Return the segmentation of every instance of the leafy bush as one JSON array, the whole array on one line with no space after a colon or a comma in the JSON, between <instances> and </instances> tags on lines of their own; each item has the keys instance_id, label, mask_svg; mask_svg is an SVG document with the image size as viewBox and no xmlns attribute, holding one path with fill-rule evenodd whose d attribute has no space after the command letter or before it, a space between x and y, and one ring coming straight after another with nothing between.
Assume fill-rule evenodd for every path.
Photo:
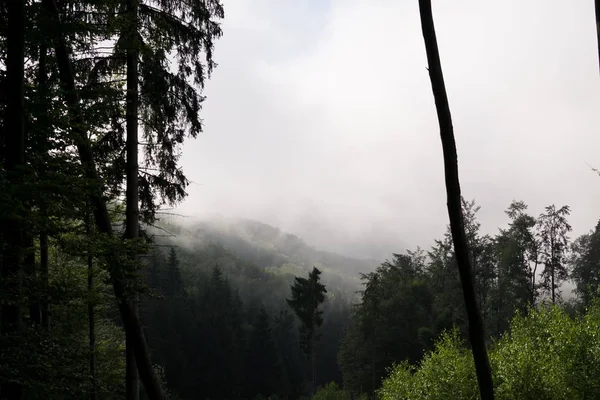
<instances>
[{"instance_id":1,"label":"leafy bush","mask_svg":"<svg viewBox=\"0 0 600 400\"><path fill-rule=\"evenodd\" d=\"M571 317L563 310L557 307L546 307L532 311L526 317L518 316L513 319L510 331L490 348L490 359L494 379L496 398L502 400L517 399L530 400L579 399L600 398L600 304L594 304L585 315ZM478 392L473 360L471 353L459 338L458 333L454 331L443 335L432 352L427 355L415 369L406 363L395 366L385 380L378 394L382 400L443 399L478 399Z\"/></svg>"}]
</instances>

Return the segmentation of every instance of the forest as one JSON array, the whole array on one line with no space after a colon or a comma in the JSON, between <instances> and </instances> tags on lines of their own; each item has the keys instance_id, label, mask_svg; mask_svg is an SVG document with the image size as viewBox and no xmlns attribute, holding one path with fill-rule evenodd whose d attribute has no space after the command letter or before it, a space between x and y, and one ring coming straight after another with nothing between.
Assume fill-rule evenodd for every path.
<instances>
[{"instance_id":1,"label":"forest","mask_svg":"<svg viewBox=\"0 0 600 400\"><path fill-rule=\"evenodd\" d=\"M217 64L213 58L225 12L220 0L155 1L137 0L6 0L0 9L0 399L254 400L456 399L600 399L600 221L589 221L589 232L573 238L569 205L552 204L535 211L515 192L515 200L506 205L504 226L482 228L478 218L479 204L460 192L453 132L428 0L420 0L422 23L444 153L449 223L437 240L413 249L400 249L385 260L359 259L321 250L308 241L256 220L227 218L188 221L173 209L185 199L189 182L179 163L185 140L202 134L203 88Z\"/></svg>"}]
</instances>

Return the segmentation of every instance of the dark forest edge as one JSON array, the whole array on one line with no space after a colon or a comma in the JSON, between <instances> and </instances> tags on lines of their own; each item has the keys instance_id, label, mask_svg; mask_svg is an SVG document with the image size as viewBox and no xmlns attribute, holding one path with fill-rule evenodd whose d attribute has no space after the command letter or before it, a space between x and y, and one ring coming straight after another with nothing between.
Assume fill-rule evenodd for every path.
<instances>
[{"instance_id":1,"label":"dark forest edge","mask_svg":"<svg viewBox=\"0 0 600 400\"><path fill-rule=\"evenodd\" d=\"M308 398L312 390L311 365L300 345L299 322L286 302L296 276L308 276L314 261L301 239L283 234L268 225L246 222L227 234L207 224L181 226L175 221L156 222L157 228L146 226L144 232L154 236L154 246L146 253L140 273L141 311L155 369L171 399L211 398L215 399ZM323 305L323 321L316 346L316 399L379 397L386 399L422 397L426 393L440 399L456 390L471 399L476 391L472 361L463 344L466 334L464 308L448 231L427 251L419 249L399 254L362 276L363 291L356 297L358 286L354 273L344 271L344 265L319 265L327 291ZM482 234L477 218L478 207L474 202L462 201L468 238L474 261L477 295L484 315L494 370L502 371L501 398L508 398L523 385L521 369L543 361L560 376L531 376L530 393L538 393L534 383L554 379L568 394L597 387L587 381L597 376L593 369L598 339L584 330L598 323L593 293L598 290L597 261L600 250L599 227L571 242L568 237L568 208L549 206L537 217L528 214L524 202L513 202L507 210L508 224L494 236ZM32 395L44 393L44 398L71 399L86 397L91 385L88 373L87 306L90 295L96 307L97 347L95 351L97 399L124 396L124 336L101 262L95 264L96 283L93 293L87 293L87 259L77 254L85 244L75 235L67 233L50 241L50 330L27 329L3 355L0 375L22 378ZM587 375L578 376L577 359L564 359L578 342L582 345L572 357L584 357ZM564 281L574 284L574 295L560 296ZM574 336L543 342L542 338L562 334ZM554 290L557 309L546 310ZM561 343L568 347L538 347L545 343ZM572 386L569 376L587 382ZM588 309L586 326L578 318ZM27 370L13 369L26 360ZM248 223L255 239L248 240ZM528 356L522 346L532 346ZM114 218L123 210L113 208ZM513 355L524 354L521 363Z\"/></svg>"}]
</instances>

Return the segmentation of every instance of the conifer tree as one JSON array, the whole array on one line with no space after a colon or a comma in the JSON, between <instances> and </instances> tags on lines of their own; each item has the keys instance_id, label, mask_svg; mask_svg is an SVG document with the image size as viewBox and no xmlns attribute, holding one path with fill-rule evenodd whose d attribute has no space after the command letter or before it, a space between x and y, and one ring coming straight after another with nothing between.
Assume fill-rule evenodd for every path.
<instances>
[{"instance_id":1,"label":"conifer tree","mask_svg":"<svg viewBox=\"0 0 600 400\"><path fill-rule=\"evenodd\" d=\"M20 277L22 270L24 253L23 202L25 163L25 78L24 74L25 40L25 1L8 1L6 7L8 26L6 45L6 93L1 94L6 98L5 122L0 140L4 173L0 176L4 187L10 190L7 201L2 206L0 225L1 233L1 267L3 300L1 310L1 333L11 335L18 333L22 327L22 316L20 301L22 295ZM8 400L20 400L24 393L22 384L18 380L0 382L0 392Z\"/></svg>"},{"instance_id":2,"label":"conifer tree","mask_svg":"<svg viewBox=\"0 0 600 400\"><path fill-rule=\"evenodd\" d=\"M311 362L313 395L316 393L316 343L319 339L318 328L323 324L323 312L319 306L325 301L326 287L320 281L321 271L314 267L307 278L296 277L294 283L291 287L291 298L286 300L288 304L296 314L301 323L299 330L300 334L300 345L305 355Z\"/></svg>"},{"instance_id":3,"label":"conifer tree","mask_svg":"<svg viewBox=\"0 0 600 400\"><path fill-rule=\"evenodd\" d=\"M257 395L268 396L277 392L279 380L279 367L277 361L277 356L270 319L266 309L261 305L248 341L246 356L246 370L248 374L246 378L248 394L252 398Z\"/></svg>"},{"instance_id":4,"label":"conifer tree","mask_svg":"<svg viewBox=\"0 0 600 400\"><path fill-rule=\"evenodd\" d=\"M167 265L168 271L168 280L167 280L165 293L169 296L172 296L181 293L183 284L182 283L181 275L179 267L179 261L174 247L171 247L168 257Z\"/></svg>"}]
</instances>

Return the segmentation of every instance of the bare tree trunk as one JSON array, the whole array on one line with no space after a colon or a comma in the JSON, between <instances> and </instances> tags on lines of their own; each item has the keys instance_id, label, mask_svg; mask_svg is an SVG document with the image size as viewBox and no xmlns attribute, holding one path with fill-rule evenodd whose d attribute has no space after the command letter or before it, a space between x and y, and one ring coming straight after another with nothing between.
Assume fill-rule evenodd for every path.
<instances>
[{"instance_id":1,"label":"bare tree trunk","mask_svg":"<svg viewBox=\"0 0 600 400\"><path fill-rule=\"evenodd\" d=\"M135 239L139 238L138 179L138 57L137 29L138 25L138 0L127 0L127 8L129 19L126 34L128 36L127 61L126 126L127 133L126 150L127 163L126 184L126 206L125 239ZM139 380L132 342L136 339L127 334L126 339L126 400L139 400ZM139 314L137 299L133 299L131 306L136 314Z\"/></svg>"},{"instance_id":2,"label":"bare tree trunk","mask_svg":"<svg viewBox=\"0 0 600 400\"><path fill-rule=\"evenodd\" d=\"M600 62L600 0L595 0L594 3L595 3L596 13L596 35L598 46L598 59Z\"/></svg>"},{"instance_id":3,"label":"bare tree trunk","mask_svg":"<svg viewBox=\"0 0 600 400\"><path fill-rule=\"evenodd\" d=\"M126 400L139 400L139 376L136 363L134 349L136 337L135 339L130 332L126 332ZM133 312L139 315L139 310L135 301L136 300L130 301Z\"/></svg>"},{"instance_id":4,"label":"bare tree trunk","mask_svg":"<svg viewBox=\"0 0 600 400\"><path fill-rule=\"evenodd\" d=\"M7 0L8 25L7 30L6 79L7 83L6 102L5 134L2 141L4 156L4 166L8 182L8 187L13 190L17 190L22 174L19 169L25 165L25 117L24 100L25 2L21 0ZM22 266L23 233L17 217L13 212L0 220L0 226L3 236L1 260L3 292L14 298L19 298L21 294L20 274ZM1 328L3 333L14 334L22 329L22 319L21 308L17 302L10 304L3 301L1 309ZM0 393L6 400L19 400L23 398L23 388L21 384L13 382L0 382Z\"/></svg>"},{"instance_id":5,"label":"bare tree trunk","mask_svg":"<svg viewBox=\"0 0 600 400\"><path fill-rule=\"evenodd\" d=\"M48 300L49 282L48 255L48 233L44 231L40 234L40 263L41 289L42 292L40 304L41 312L41 325L45 328L49 328L49 304Z\"/></svg>"},{"instance_id":6,"label":"bare tree trunk","mask_svg":"<svg viewBox=\"0 0 600 400\"><path fill-rule=\"evenodd\" d=\"M536 275L539 261L538 260L538 256L536 252L536 259L534 265L533 272L531 278L531 304L532 308L535 304L536 296Z\"/></svg>"},{"instance_id":7,"label":"bare tree trunk","mask_svg":"<svg viewBox=\"0 0 600 400\"><path fill-rule=\"evenodd\" d=\"M431 0L419 0L421 22L428 61L430 78L437 111L444 157L446 189L447 193L447 205L450 221L451 230L469 324L469 334L476 370L479 387L480 396L482 400L492 400L494 396L492 376L485 341L483 321L477 302L473 281L471 264L464 226L464 220L461 207L461 196L458 172L458 162L452 122L440 60L431 7Z\"/></svg>"},{"instance_id":8,"label":"bare tree trunk","mask_svg":"<svg viewBox=\"0 0 600 400\"><path fill-rule=\"evenodd\" d=\"M95 330L94 289L93 255L91 249L88 249L87 261L88 273L88 311L89 361L90 378L91 382L90 400L96 400L97 394L96 365L96 339ZM86 232L89 239L91 236L91 221L90 221L89 212L86 216Z\"/></svg>"},{"instance_id":9,"label":"bare tree trunk","mask_svg":"<svg viewBox=\"0 0 600 400\"><path fill-rule=\"evenodd\" d=\"M314 331L311 340L311 344L312 348L311 353L311 360L312 380L312 387L313 397L316 393L316 345L315 334Z\"/></svg>"},{"instance_id":10,"label":"bare tree trunk","mask_svg":"<svg viewBox=\"0 0 600 400\"><path fill-rule=\"evenodd\" d=\"M554 247L555 249L554 234L554 230L552 227L551 238L551 263L550 267L551 275L551 295L552 303L556 305L555 284L555 267L556 263L555 258L555 252Z\"/></svg>"},{"instance_id":11,"label":"bare tree trunk","mask_svg":"<svg viewBox=\"0 0 600 400\"><path fill-rule=\"evenodd\" d=\"M55 44L55 48L60 80L73 122L74 139L82 166L88 179L94 182L100 183L91 146L84 129L85 125L79 107L79 97L76 87L68 49L65 39L62 33L59 13L55 0L42 0L46 10L53 19L53 28ZM126 297L124 284L125 276L122 267L117 259L109 256L107 260L109 268L111 281L117 299L120 313L127 335L133 339L130 343L135 356L139 374L150 400L163 400L164 397L151 361L141 322L131 303ZM102 196L102 192L98 190L90 194L90 202L94 211L95 224L98 232L110 236L114 235L106 204Z\"/></svg>"},{"instance_id":12,"label":"bare tree trunk","mask_svg":"<svg viewBox=\"0 0 600 400\"><path fill-rule=\"evenodd\" d=\"M97 391L96 368L96 347L95 324L94 302L93 298L94 282L93 259L91 253L88 257L88 292L90 296L88 303L89 340L89 345L90 357L89 361L91 385L92 385L90 396L90 400L95 400Z\"/></svg>"},{"instance_id":13,"label":"bare tree trunk","mask_svg":"<svg viewBox=\"0 0 600 400\"><path fill-rule=\"evenodd\" d=\"M40 302L41 324L43 328L49 328L49 306L48 301L49 281L48 258L48 234L46 227L42 227L39 235L40 251L40 267L41 297ZM43 99L47 101L47 73L46 69L47 47L44 42L40 47L38 79L39 88ZM46 205L43 198L41 199L40 210L44 225L46 223L47 213ZM42 122L46 117L42 116Z\"/></svg>"},{"instance_id":14,"label":"bare tree trunk","mask_svg":"<svg viewBox=\"0 0 600 400\"><path fill-rule=\"evenodd\" d=\"M39 291L40 287L38 278L36 275L36 265L34 243L34 237L28 233L23 233L24 241L24 270L27 276L27 282L29 310L30 321L37 326L41 325L41 312Z\"/></svg>"}]
</instances>

